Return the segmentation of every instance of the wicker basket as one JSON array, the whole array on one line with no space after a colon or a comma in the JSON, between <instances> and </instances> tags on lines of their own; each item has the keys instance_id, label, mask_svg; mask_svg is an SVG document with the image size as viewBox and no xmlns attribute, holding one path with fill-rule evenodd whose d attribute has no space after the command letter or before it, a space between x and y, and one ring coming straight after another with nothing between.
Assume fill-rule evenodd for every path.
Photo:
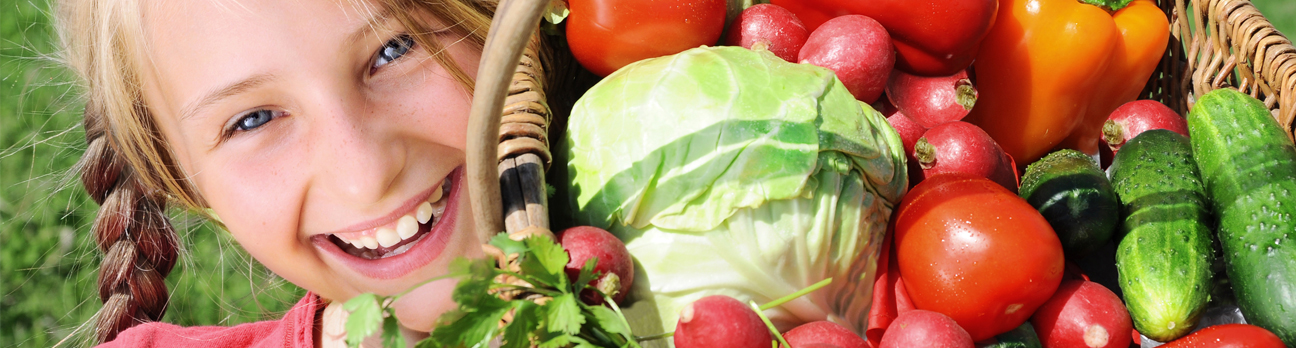
<instances>
[{"instance_id":1,"label":"wicker basket","mask_svg":"<svg viewBox=\"0 0 1296 348\"><path fill-rule=\"evenodd\" d=\"M1233 87L1261 100L1271 109L1274 117L1287 132L1289 137L1293 137L1293 121L1296 117L1296 47L1271 24L1248 0L1160 0L1160 5L1171 22L1171 41L1161 62L1140 97L1161 101L1184 116L1197 97L1217 88Z\"/></svg>"},{"instance_id":2,"label":"wicker basket","mask_svg":"<svg viewBox=\"0 0 1296 348\"><path fill-rule=\"evenodd\" d=\"M552 157L548 148L548 129L551 119L544 92L544 70L538 62L534 37L541 13L550 0L502 0L499 6L485 45L470 117L467 159L469 191L477 232L486 237L505 230L516 240L536 233L554 237L550 231L545 190L545 172ZM1263 101L1291 138L1296 114L1296 47L1270 24L1248 0L1159 0L1171 23L1171 41L1163 58L1139 98L1159 100L1184 115L1197 97L1217 88L1234 87ZM498 251L487 247L487 253L497 257L502 267L516 267ZM502 294L508 297L529 294Z\"/></svg>"}]
</instances>

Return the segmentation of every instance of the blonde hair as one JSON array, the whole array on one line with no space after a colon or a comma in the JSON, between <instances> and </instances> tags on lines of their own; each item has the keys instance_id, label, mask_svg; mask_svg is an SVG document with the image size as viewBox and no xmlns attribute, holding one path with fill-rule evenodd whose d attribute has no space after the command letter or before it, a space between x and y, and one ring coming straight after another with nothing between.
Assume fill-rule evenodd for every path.
<instances>
[{"instance_id":1,"label":"blonde hair","mask_svg":"<svg viewBox=\"0 0 1296 348\"><path fill-rule=\"evenodd\" d=\"M57 9L56 25L63 47L64 60L84 83L86 103L84 120L87 148L78 165L82 182L91 198L101 206L92 228L99 248L105 252L98 279L99 295L104 304L96 318L95 335L100 342L110 341L123 330L142 322L159 320L165 311L168 298L165 280L177 260L178 238L165 212L168 203L191 209L204 207L202 198L175 162L142 97L140 71L145 63L141 0L66 0ZM481 50L496 3L491 0L375 0L411 32L411 36L470 93L474 82L443 50L418 14L432 14L466 37L460 42Z\"/></svg>"}]
</instances>

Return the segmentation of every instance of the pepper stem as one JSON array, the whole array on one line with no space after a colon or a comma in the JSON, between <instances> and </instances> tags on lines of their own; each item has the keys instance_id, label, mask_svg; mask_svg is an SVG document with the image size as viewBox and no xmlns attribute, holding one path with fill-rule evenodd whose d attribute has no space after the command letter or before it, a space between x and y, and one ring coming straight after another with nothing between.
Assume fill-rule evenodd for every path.
<instances>
[{"instance_id":1,"label":"pepper stem","mask_svg":"<svg viewBox=\"0 0 1296 348\"><path fill-rule=\"evenodd\" d=\"M1111 12L1119 11L1130 4L1134 0L1078 0L1079 2L1099 7Z\"/></svg>"}]
</instances>

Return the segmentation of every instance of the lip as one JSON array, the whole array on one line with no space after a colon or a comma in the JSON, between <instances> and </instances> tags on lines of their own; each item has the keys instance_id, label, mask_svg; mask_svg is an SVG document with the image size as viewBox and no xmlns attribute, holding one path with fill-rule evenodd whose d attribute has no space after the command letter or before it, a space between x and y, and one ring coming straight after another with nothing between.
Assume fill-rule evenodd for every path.
<instances>
[{"instance_id":1,"label":"lip","mask_svg":"<svg viewBox=\"0 0 1296 348\"><path fill-rule=\"evenodd\" d=\"M463 166L452 171L448 177L452 178L453 186L448 195L443 217L407 251L399 255L378 259L365 259L348 254L329 240L329 233L313 235L310 241L325 253L364 276L377 279L394 279L405 275L421 267L438 258L446 248L457 221L457 213L463 185ZM349 227L342 232L363 231L387 224L406 214L430 195L430 190L421 194L401 208L386 216Z\"/></svg>"}]
</instances>

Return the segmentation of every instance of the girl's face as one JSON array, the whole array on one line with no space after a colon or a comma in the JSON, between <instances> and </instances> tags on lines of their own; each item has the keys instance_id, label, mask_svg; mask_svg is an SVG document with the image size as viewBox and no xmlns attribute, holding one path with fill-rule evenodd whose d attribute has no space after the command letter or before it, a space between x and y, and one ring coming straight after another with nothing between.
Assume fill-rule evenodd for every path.
<instances>
[{"instance_id":1,"label":"girl's face","mask_svg":"<svg viewBox=\"0 0 1296 348\"><path fill-rule=\"evenodd\" d=\"M361 293L396 294L447 271L448 262L460 256L479 256L481 239L473 231L466 191L462 188L466 124L471 97L450 74L408 36L408 30L375 7L348 1L239 0L235 1L159 1L143 11L147 49L142 76L147 105L177 161L207 203L249 253L281 277L331 300L345 300ZM438 314L453 307L449 297L454 281L425 284L395 305L405 327L427 331ZM480 53L438 21L431 21L436 37L465 72L475 72Z\"/></svg>"}]
</instances>

